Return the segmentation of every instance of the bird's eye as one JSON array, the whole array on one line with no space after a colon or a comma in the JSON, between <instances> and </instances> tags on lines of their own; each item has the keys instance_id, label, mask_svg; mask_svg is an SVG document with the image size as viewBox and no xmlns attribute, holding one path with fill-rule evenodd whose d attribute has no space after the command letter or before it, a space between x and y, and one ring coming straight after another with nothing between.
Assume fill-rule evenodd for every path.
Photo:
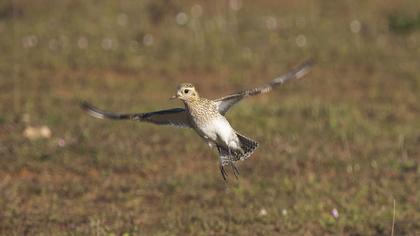
<instances>
[{"instance_id":1,"label":"bird's eye","mask_svg":"<svg viewBox=\"0 0 420 236\"><path fill-rule=\"evenodd\" d=\"M188 94L189 90L185 89L184 92L186 94Z\"/></svg>"}]
</instances>

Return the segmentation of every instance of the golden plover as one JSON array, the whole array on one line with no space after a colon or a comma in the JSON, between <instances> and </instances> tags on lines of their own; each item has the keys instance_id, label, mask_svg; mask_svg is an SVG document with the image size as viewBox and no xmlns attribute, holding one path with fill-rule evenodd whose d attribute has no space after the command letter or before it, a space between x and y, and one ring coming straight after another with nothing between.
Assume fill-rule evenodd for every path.
<instances>
[{"instance_id":1,"label":"golden plover","mask_svg":"<svg viewBox=\"0 0 420 236\"><path fill-rule=\"evenodd\" d=\"M144 113L122 114L104 111L100 110L93 106L85 102L82 103L82 108L94 117L103 119L105 118L119 120L125 119L148 122L160 125L170 125L180 127L193 128L208 144L211 147L215 146L219 153L220 165L220 169L222 176L225 181L227 175L224 167L228 165L232 167L233 173L237 177L239 173L234 163L235 161L248 159L258 146L257 142L235 131L225 117L226 112L235 104L246 97L266 93L278 86L291 79L297 79L303 77L313 65L313 60L308 60L285 74L262 86L232 94L215 100L211 100L200 97L197 91L193 85L189 83L180 84L177 88L176 95L171 99L180 99L184 104L185 108L176 108Z\"/></svg>"}]
</instances>

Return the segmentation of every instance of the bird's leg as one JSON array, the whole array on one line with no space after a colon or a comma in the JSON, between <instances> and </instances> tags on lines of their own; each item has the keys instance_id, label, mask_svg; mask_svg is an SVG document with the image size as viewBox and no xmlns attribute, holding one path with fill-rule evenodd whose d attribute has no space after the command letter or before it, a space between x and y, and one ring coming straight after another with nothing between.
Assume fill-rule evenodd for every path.
<instances>
[{"instance_id":1,"label":"bird's leg","mask_svg":"<svg viewBox=\"0 0 420 236\"><path fill-rule=\"evenodd\" d=\"M220 171L225 182L227 182L227 174L224 168L223 163L224 165L222 158L220 161L220 167L219 165ZM221 149L218 145L217 147L218 151L220 154L222 150Z\"/></svg>"},{"instance_id":2,"label":"bird's leg","mask_svg":"<svg viewBox=\"0 0 420 236\"><path fill-rule=\"evenodd\" d=\"M231 167L234 174L236 178L237 180L238 178L239 172L237 168L234 164L232 158L232 152L230 148L228 148L229 156L229 164Z\"/></svg>"},{"instance_id":3,"label":"bird's leg","mask_svg":"<svg viewBox=\"0 0 420 236\"><path fill-rule=\"evenodd\" d=\"M239 173L239 172L237 168L233 162L231 161L230 160L229 164L231 167L234 174L236 178L237 179L238 179Z\"/></svg>"},{"instance_id":4,"label":"bird's leg","mask_svg":"<svg viewBox=\"0 0 420 236\"><path fill-rule=\"evenodd\" d=\"M230 162L232 158L231 159L232 155L232 152L230 148L228 146L228 157Z\"/></svg>"},{"instance_id":5,"label":"bird's leg","mask_svg":"<svg viewBox=\"0 0 420 236\"><path fill-rule=\"evenodd\" d=\"M241 147L241 149L239 149L239 151L242 157L245 153L244 151Z\"/></svg>"},{"instance_id":6,"label":"bird's leg","mask_svg":"<svg viewBox=\"0 0 420 236\"><path fill-rule=\"evenodd\" d=\"M227 175L227 174L222 164L220 164L220 171L225 182L227 182L227 177L226 179Z\"/></svg>"}]
</instances>

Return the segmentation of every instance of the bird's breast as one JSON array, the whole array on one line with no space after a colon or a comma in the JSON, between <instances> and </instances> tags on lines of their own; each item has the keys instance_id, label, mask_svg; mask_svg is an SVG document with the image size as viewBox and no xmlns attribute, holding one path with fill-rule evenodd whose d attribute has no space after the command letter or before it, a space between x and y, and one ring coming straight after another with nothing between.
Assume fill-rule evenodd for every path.
<instances>
[{"instance_id":1,"label":"bird's breast","mask_svg":"<svg viewBox=\"0 0 420 236\"><path fill-rule=\"evenodd\" d=\"M191 122L199 135L205 139L216 143L228 145L229 141L236 138L235 132L229 123L224 116L219 113L216 106L212 101L203 99L197 101L186 103L189 114Z\"/></svg>"}]
</instances>

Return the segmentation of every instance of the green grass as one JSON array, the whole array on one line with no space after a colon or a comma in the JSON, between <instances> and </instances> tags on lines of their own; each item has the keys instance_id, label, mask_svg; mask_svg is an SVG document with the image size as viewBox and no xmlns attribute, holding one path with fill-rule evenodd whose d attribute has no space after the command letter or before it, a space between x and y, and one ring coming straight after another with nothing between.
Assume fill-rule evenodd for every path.
<instances>
[{"instance_id":1,"label":"green grass","mask_svg":"<svg viewBox=\"0 0 420 236\"><path fill-rule=\"evenodd\" d=\"M398 2L356 1L347 2L323 1L243 1L240 10L235 11L224 1L205 2L179 1L169 4L164 1L38 1L20 0L0 3L0 33L7 36L0 38L0 234L9 235L391 235L395 201L395 235L420 235L420 160L420 74L418 30L398 30L400 19L415 19L420 10L417 0ZM102 108L115 111L146 111L182 105L168 100L178 83L186 81L196 84L201 95L213 98L267 81L309 57L314 57L318 64L306 78L290 83L268 95L245 100L227 115L236 129L260 142L260 147L252 158L239 164L241 178L224 183L219 172L216 152L210 149L190 130L178 130L133 122L115 122L92 119L80 110L79 101L87 100ZM26 127L48 125L53 135L47 139L29 140L22 135ZM185 25L177 25L176 15L185 12L189 18ZM334 209L338 211L338 218L332 215ZM65 146L57 145L63 139Z\"/></svg>"}]
</instances>

